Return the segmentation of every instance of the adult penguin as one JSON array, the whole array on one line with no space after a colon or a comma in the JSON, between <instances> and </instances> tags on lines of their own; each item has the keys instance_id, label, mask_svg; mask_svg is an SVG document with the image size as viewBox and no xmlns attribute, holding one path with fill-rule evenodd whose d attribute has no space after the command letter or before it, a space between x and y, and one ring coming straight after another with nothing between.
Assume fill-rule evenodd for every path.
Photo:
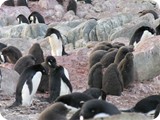
<instances>
[{"instance_id":1,"label":"adult penguin","mask_svg":"<svg viewBox=\"0 0 160 120\"><path fill-rule=\"evenodd\" d=\"M18 22L20 24L24 23L29 24L29 22L27 18L22 14L18 15L16 19Z\"/></svg>"},{"instance_id":2,"label":"adult penguin","mask_svg":"<svg viewBox=\"0 0 160 120\"><path fill-rule=\"evenodd\" d=\"M76 110L80 108L81 108L82 104L87 101L93 99L94 99L94 98L84 93L76 92L73 93L61 96L60 96L54 101L57 102L61 102L65 104L67 104L65 105L69 107L67 108L72 108L72 110L75 110L76 108Z\"/></svg>"},{"instance_id":3,"label":"adult penguin","mask_svg":"<svg viewBox=\"0 0 160 120\"><path fill-rule=\"evenodd\" d=\"M111 63L107 68L104 73L102 81L102 100L105 100L107 95L113 95L120 96L123 90L123 82L122 77L119 70L118 71L117 64L115 63Z\"/></svg>"},{"instance_id":4,"label":"adult penguin","mask_svg":"<svg viewBox=\"0 0 160 120\"><path fill-rule=\"evenodd\" d=\"M38 120L67 120L66 116L69 111L69 109L62 103L59 102L55 103L49 106L43 111L41 112L39 117Z\"/></svg>"},{"instance_id":5,"label":"adult penguin","mask_svg":"<svg viewBox=\"0 0 160 120\"><path fill-rule=\"evenodd\" d=\"M154 17L155 20L159 18L158 13L157 15L156 11L152 10L144 10L139 12L140 16L140 17L145 15L149 13L151 13Z\"/></svg>"},{"instance_id":6,"label":"adult penguin","mask_svg":"<svg viewBox=\"0 0 160 120\"><path fill-rule=\"evenodd\" d=\"M15 64L20 57L22 57L22 55L21 51L17 48L13 46L8 46L2 49L2 55L1 56L2 62L5 62L3 63L8 62L14 64Z\"/></svg>"},{"instance_id":7,"label":"adult penguin","mask_svg":"<svg viewBox=\"0 0 160 120\"><path fill-rule=\"evenodd\" d=\"M17 0L17 6L24 6L28 7L28 0Z\"/></svg>"},{"instance_id":8,"label":"adult penguin","mask_svg":"<svg viewBox=\"0 0 160 120\"><path fill-rule=\"evenodd\" d=\"M26 55L22 57L15 63L14 68L14 70L20 74L27 68L33 65L35 65L36 61L35 57L32 55Z\"/></svg>"},{"instance_id":9,"label":"adult penguin","mask_svg":"<svg viewBox=\"0 0 160 120\"><path fill-rule=\"evenodd\" d=\"M102 78L103 74L102 67L103 69L101 62L99 62L97 63L91 67L91 69L89 71L88 80L88 84L91 89L93 87L101 89L102 87Z\"/></svg>"},{"instance_id":10,"label":"adult penguin","mask_svg":"<svg viewBox=\"0 0 160 120\"><path fill-rule=\"evenodd\" d=\"M156 110L154 116L154 120L159 120L160 118L160 104L158 104L156 108Z\"/></svg>"},{"instance_id":11,"label":"adult penguin","mask_svg":"<svg viewBox=\"0 0 160 120\"><path fill-rule=\"evenodd\" d=\"M84 103L80 111L80 120L86 119L99 118L110 116L114 115L121 114L121 113L116 106L112 104L102 100L92 99L94 100L90 100Z\"/></svg>"},{"instance_id":12,"label":"adult penguin","mask_svg":"<svg viewBox=\"0 0 160 120\"><path fill-rule=\"evenodd\" d=\"M68 6L67 7L67 11L72 10L75 14L76 16L77 8L77 4L75 0L69 0Z\"/></svg>"},{"instance_id":13,"label":"adult penguin","mask_svg":"<svg viewBox=\"0 0 160 120\"><path fill-rule=\"evenodd\" d=\"M135 104L135 106L130 109L126 110L122 110L122 112L135 112L144 113L150 115L150 114L154 114L156 109L157 105L160 104L160 95L152 95L148 96L142 99Z\"/></svg>"},{"instance_id":14,"label":"adult penguin","mask_svg":"<svg viewBox=\"0 0 160 120\"><path fill-rule=\"evenodd\" d=\"M36 93L41 80L42 74L47 74L46 71L42 65L38 64L36 65L34 65L27 68L23 71L19 78L19 79L16 89L16 96L15 100L16 99L14 103L8 108L10 108L21 105L24 106L30 106L32 104L32 100L35 94Z\"/></svg>"},{"instance_id":15,"label":"adult penguin","mask_svg":"<svg viewBox=\"0 0 160 120\"><path fill-rule=\"evenodd\" d=\"M131 38L129 45L134 45L136 43L137 44L141 39L144 33L146 34L144 35L148 37L153 35L154 33L155 35L155 30L153 28L146 26L142 26L136 30Z\"/></svg>"},{"instance_id":16,"label":"adult penguin","mask_svg":"<svg viewBox=\"0 0 160 120\"><path fill-rule=\"evenodd\" d=\"M113 50L107 53L101 58L100 62L102 63L103 67L107 68L110 64L114 62L116 54L117 54L118 50L117 48L112 48L110 49L114 49Z\"/></svg>"},{"instance_id":17,"label":"adult penguin","mask_svg":"<svg viewBox=\"0 0 160 120\"><path fill-rule=\"evenodd\" d=\"M66 54L65 49L62 43L63 39L60 32L56 29L54 28L49 28L46 33L45 38L48 37L49 37L49 41L51 48L51 52L52 56L60 56L68 54L67 53Z\"/></svg>"},{"instance_id":18,"label":"adult penguin","mask_svg":"<svg viewBox=\"0 0 160 120\"><path fill-rule=\"evenodd\" d=\"M29 50L28 54L30 54L34 56L36 61L36 64L40 64L45 61L44 60L43 50L41 48L39 43L34 43Z\"/></svg>"},{"instance_id":19,"label":"adult penguin","mask_svg":"<svg viewBox=\"0 0 160 120\"><path fill-rule=\"evenodd\" d=\"M45 21L43 17L39 12L35 11L34 11L29 15L28 19L30 23L45 23Z\"/></svg>"},{"instance_id":20,"label":"adult penguin","mask_svg":"<svg viewBox=\"0 0 160 120\"><path fill-rule=\"evenodd\" d=\"M128 52L133 52L134 49L132 45L128 46L124 46L120 47L115 57L114 63L115 63L119 64L121 61L125 56Z\"/></svg>"},{"instance_id":21,"label":"adult penguin","mask_svg":"<svg viewBox=\"0 0 160 120\"><path fill-rule=\"evenodd\" d=\"M133 59L134 57L132 52L128 52L124 58L125 59L121 59L123 60L118 64L118 69L120 72L120 73L122 76L124 87L127 88L134 80L134 64Z\"/></svg>"},{"instance_id":22,"label":"adult penguin","mask_svg":"<svg viewBox=\"0 0 160 120\"><path fill-rule=\"evenodd\" d=\"M52 102L59 96L67 94L70 94L72 91L72 86L69 80L69 75L67 70L62 66L58 66L56 60L53 56L47 56L46 61L46 62L49 67L49 90L50 94L49 101Z\"/></svg>"},{"instance_id":23,"label":"adult penguin","mask_svg":"<svg viewBox=\"0 0 160 120\"><path fill-rule=\"evenodd\" d=\"M3 4L7 6L15 6L14 1L15 0L2 0L1 4L0 5L1 6Z\"/></svg>"},{"instance_id":24,"label":"adult penguin","mask_svg":"<svg viewBox=\"0 0 160 120\"><path fill-rule=\"evenodd\" d=\"M97 50L93 52L92 52L89 57L89 70L94 64L98 63L101 59L107 52L106 50Z\"/></svg>"}]
</instances>

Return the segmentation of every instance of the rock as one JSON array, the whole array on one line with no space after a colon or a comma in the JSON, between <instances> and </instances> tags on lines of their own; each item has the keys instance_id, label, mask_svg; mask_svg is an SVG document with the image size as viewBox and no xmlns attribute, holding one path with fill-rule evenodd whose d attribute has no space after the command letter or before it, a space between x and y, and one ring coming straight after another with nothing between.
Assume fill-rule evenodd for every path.
<instances>
[{"instance_id":1,"label":"rock","mask_svg":"<svg viewBox=\"0 0 160 120\"><path fill-rule=\"evenodd\" d=\"M130 40L135 31L142 26L154 27L152 26L154 25L152 25L147 21L135 20L137 21L133 21L123 26L121 26L112 30L112 32L109 37L109 41L110 39L111 41L119 37L126 37Z\"/></svg>"},{"instance_id":2,"label":"rock","mask_svg":"<svg viewBox=\"0 0 160 120\"><path fill-rule=\"evenodd\" d=\"M0 29L0 38L36 38L44 36L47 30L47 25L43 24L28 24L30 25L23 23L25 24L20 24L12 26L8 26L1 28Z\"/></svg>"},{"instance_id":3,"label":"rock","mask_svg":"<svg viewBox=\"0 0 160 120\"><path fill-rule=\"evenodd\" d=\"M58 4L59 3L55 0L39 0L38 4L39 4L40 7L47 9L54 8L56 4L57 6Z\"/></svg>"},{"instance_id":4,"label":"rock","mask_svg":"<svg viewBox=\"0 0 160 120\"><path fill-rule=\"evenodd\" d=\"M13 95L15 93L17 84L18 83L19 75L16 71L9 69L1 67L0 68L2 73L2 77L1 88L0 88L4 94L9 95Z\"/></svg>"},{"instance_id":5,"label":"rock","mask_svg":"<svg viewBox=\"0 0 160 120\"><path fill-rule=\"evenodd\" d=\"M160 55L160 36L156 36L156 37L149 38L139 42L135 49L134 54L134 62L135 76L135 80L141 81L148 80L157 76L160 74L160 59L159 61Z\"/></svg>"},{"instance_id":6,"label":"rock","mask_svg":"<svg viewBox=\"0 0 160 120\"><path fill-rule=\"evenodd\" d=\"M78 40L83 39L87 42L90 41L89 36L89 34L90 32L97 23L96 20L92 19L90 20L89 20L85 22L84 22L76 27L69 31L66 37L67 37L69 43L72 43L75 48L75 42Z\"/></svg>"},{"instance_id":7,"label":"rock","mask_svg":"<svg viewBox=\"0 0 160 120\"><path fill-rule=\"evenodd\" d=\"M144 115L139 113L124 113L124 114L120 114L120 115L114 115L114 116L107 117L103 119L103 120L144 120L145 119L145 120L153 120L150 118ZM101 118L98 119L98 118L97 119L94 119L94 120L102 120ZM93 119L92 120L93 120Z\"/></svg>"},{"instance_id":8,"label":"rock","mask_svg":"<svg viewBox=\"0 0 160 120\"><path fill-rule=\"evenodd\" d=\"M65 20L66 22L66 20L70 21L79 19L79 16L78 18L72 10L71 10L69 11L64 15L63 20Z\"/></svg>"},{"instance_id":9,"label":"rock","mask_svg":"<svg viewBox=\"0 0 160 120\"><path fill-rule=\"evenodd\" d=\"M113 29L121 26L131 21L132 19L132 15L130 14L120 14L120 15L108 18L104 18L97 21L97 23L96 27L93 28L90 33L89 38L90 40L95 41L107 41L109 36L109 35Z\"/></svg>"},{"instance_id":10,"label":"rock","mask_svg":"<svg viewBox=\"0 0 160 120\"><path fill-rule=\"evenodd\" d=\"M19 23L16 21L16 17L20 14L22 14L26 16L28 19L28 17L30 14L31 13L28 7L22 6L11 7L3 6L2 8L1 6L0 12L0 16L1 14L0 19L0 26L2 26L15 25Z\"/></svg>"}]
</instances>

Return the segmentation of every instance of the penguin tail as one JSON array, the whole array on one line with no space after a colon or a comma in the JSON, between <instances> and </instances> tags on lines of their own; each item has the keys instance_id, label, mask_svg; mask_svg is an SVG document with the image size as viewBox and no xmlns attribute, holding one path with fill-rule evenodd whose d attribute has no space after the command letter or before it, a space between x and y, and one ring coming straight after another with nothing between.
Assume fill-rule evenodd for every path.
<instances>
[{"instance_id":1,"label":"penguin tail","mask_svg":"<svg viewBox=\"0 0 160 120\"><path fill-rule=\"evenodd\" d=\"M21 104L16 102L16 100L13 104L7 107L6 108L10 109L14 107L16 107L20 105Z\"/></svg>"},{"instance_id":2,"label":"penguin tail","mask_svg":"<svg viewBox=\"0 0 160 120\"><path fill-rule=\"evenodd\" d=\"M125 110L121 110L121 112L134 112L134 108L130 108L132 109Z\"/></svg>"}]
</instances>

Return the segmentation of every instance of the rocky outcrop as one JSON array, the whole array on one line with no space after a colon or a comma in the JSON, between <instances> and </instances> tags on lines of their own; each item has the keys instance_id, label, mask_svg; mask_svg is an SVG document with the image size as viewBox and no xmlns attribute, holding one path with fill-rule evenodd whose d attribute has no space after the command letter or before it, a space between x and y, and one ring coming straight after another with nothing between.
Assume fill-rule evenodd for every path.
<instances>
[{"instance_id":1,"label":"rocky outcrop","mask_svg":"<svg viewBox=\"0 0 160 120\"><path fill-rule=\"evenodd\" d=\"M156 37L149 38L139 42L135 49L134 54L134 60L135 76L136 77L135 79L139 81L142 81L151 79L159 75L160 73L160 59L159 61L160 55L160 36L156 36Z\"/></svg>"}]
</instances>

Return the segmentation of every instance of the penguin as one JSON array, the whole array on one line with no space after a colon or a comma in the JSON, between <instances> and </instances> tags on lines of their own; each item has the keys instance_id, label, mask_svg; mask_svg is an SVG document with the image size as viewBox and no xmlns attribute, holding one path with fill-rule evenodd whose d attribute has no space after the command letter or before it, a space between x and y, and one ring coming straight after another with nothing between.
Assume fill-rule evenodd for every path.
<instances>
[{"instance_id":1,"label":"penguin","mask_svg":"<svg viewBox=\"0 0 160 120\"><path fill-rule=\"evenodd\" d=\"M149 13L151 13L154 17L155 20L159 18L158 13L157 15L156 11L152 10L144 10L139 12L140 16L139 14L140 17L145 15Z\"/></svg>"},{"instance_id":2,"label":"penguin","mask_svg":"<svg viewBox=\"0 0 160 120\"><path fill-rule=\"evenodd\" d=\"M91 67L91 69L89 71L88 80L88 84L91 89L93 87L101 89L102 87L102 78L103 74L102 67L103 69L101 62L99 62L97 63Z\"/></svg>"},{"instance_id":3,"label":"penguin","mask_svg":"<svg viewBox=\"0 0 160 120\"><path fill-rule=\"evenodd\" d=\"M124 46L120 47L115 57L114 63L119 64L121 61L125 56L128 52L133 52L134 48L131 44L130 46Z\"/></svg>"},{"instance_id":4,"label":"penguin","mask_svg":"<svg viewBox=\"0 0 160 120\"><path fill-rule=\"evenodd\" d=\"M159 116L160 110L160 105L159 103L156 107L156 110L154 114L154 120L159 120L160 118L160 114Z\"/></svg>"},{"instance_id":5,"label":"penguin","mask_svg":"<svg viewBox=\"0 0 160 120\"><path fill-rule=\"evenodd\" d=\"M10 106L7 108L10 108L15 107L20 105L25 106L30 106L32 104L32 100L34 96L37 91L39 85L42 77L42 74L47 74L43 66L39 64L35 65L34 65L27 68L22 72L19 78L18 83L16 89L16 95L15 99L16 99L14 103Z\"/></svg>"},{"instance_id":6,"label":"penguin","mask_svg":"<svg viewBox=\"0 0 160 120\"><path fill-rule=\"evenodd\" d=\"M7 45L0 42L0 52L1 52L3 48L7 47Z\"/></svg>"},{"instance_id":7,"label":"penguin","mask_svg":"<svg viewBox=\"0 0 160 120\"><path fill-rule=\"evenodd\" d=\"M118 65L118 69L120 72L120 73L122 76L124 87L127 88L134 80L134 64L133 59L134 57L132 52L128 52L126 55Z\"/></svg>"},{"instance_id":8,"label":"penguin","mask_svg":"<svg viewBox=\"0 0 160 120\"><path fill-rule=\"evenodd\" d=\"M82 92L86 94L87 94L87 95L92 97L96 99L100 99L102 93L101 89L97 88L89 88L84 91Z\"/></svg>"},{"instance_id":9,"label":"penguin","mask_svg":"<svg viewBox=\"0 0 160 120\"><path fill-rule=\"evenodd\" d=\"M13 46L8 46L2 49L2 51L1 58L3 63L8 62L14 64L15 64L20 57L22 57L22 55L21 51L17 48Z\"/></svg>"},{"instance_id":10,"label":"penguin","mask_svg":"<svg viewBox=\"0 0 160 120\"><path fill-rule=\"evenodd\" d=\"M17 6L24 6L28 7L28 0L17 0Z\"/></svg>"},{"instance_id":11,"label":"penguin","mask_svg":"<svg viewBox=\"0 0 160 120\"><path fill-rule=\"evenodd\" d=\"M16 19L18 22L20 24L24 23L29 24L29 22L27 18L22 14L18 15Z\"/></svg>"},{"instance_id":12,"label":"penguin","mask_svg":"<svg viewBox=\"0 0 160 120\"><path fill-rule=\"evenodd\" d=\"M92 50L91 53L95 52L93 51L102 50L106 50L106 51L110 49L111 47L112 49L112 45L110 43L106 42L102 42L98 43Z\"/></svg>"},{"instance_id":13,"label":"penguin","mask_svg":"<svg viewBox=\"0 0 160 120\"><path fill-rule=\"evenodd\" d=\"M142 99L135 104L135 106L130 109L126 110L120 110L123 112L134 112L143 113L149 115L153 113L155 113L157 105L160 104L160 95L151 95L149 96L148 96Z\"/></svg>"},{"instance_id":14,"label":"penguin","mask_svg":"<svg viewBox=\"0 0 160 120\"><path fill-rule=\"evenodd\" d=\"M34 11L29 15L28 19L30 23L45 23L45 21L43 17L39 12Z\"/></svg>"},{"instance_id":15,"label":"penguin","mask_svg":"<svg viewBox=\"0 0 160 120\"><path fill-rule=\"evenodd\" d=\"M14 66L14 70L20 74L27 68L33 65L35 65L36 61L35 57L32 55L26 55L24 56L19 58L19 59L15 64Z\"/></svg>"},{"instance_id":16,"label":"penguin","mask_svg":"<svg viewBox=\"0 0 160 120\"><path fill-rule=\"evenodd\" d=\"M78 110L71 116L69 120L79 120L80 118L80 112L81 110L80 109Z\"/></svg>"},{"instance_id":17,"label":"penguin","mask_svg":"<svg viewBox=\"0 0 160 120\"><path fill-rule=\"evenodd\" d=\"M61 5L63 5L64 0L55 0Z\"/></svg>"},{"instance_id":18,"label":"penguin","mask_svg":"<svg viewBox=\"0 0 160 120\"><path fill-rule=\"evenodd\" d=\"M39 117L38 120L67 120L66 116L69 111L69 109L62 103L59 102L55 103L49 106L45 109L43 109L45 110L41 112Z\"/></svg>"},{"instance_id":19,"label":"penguin","mask_svg":"<svg viewBox=\"0 0 160 120\"><path fill-rule=\"evenodd\" d=\"M49 37L49 42L51 46L51 50L52 48L51 52L52 56L60 56L68 54L63 50L65 49L62 43L63 39L60 32L56 29L54 28L49 28L46 33L45 38L48 37Z\"/></svg>"},{"instance_id":20,"label":"penguin","mask_svg":"<svg viewBox=\"0 0 160 120\"><path fill-rule=\"evenodd\" d=\"M80 111L80 120L87 119L97 118L101 118L114 115L121 114L121 113L116 106L108 102L102 100L92 99L94 100L90 100L86 102L82 105L82 107Z\"/></svg>"},{"instance_id":21,"label":"penguin","mask_svg":"<svg viewBox=\"0 0 160 120\"><path fill-rule=\"evenodd\" d=\"M102 57L100 61L103 66L103 67L107 68L110 64L114 62L116 54L117 54L118 50L119 49L113 48L114 50L111 51L107 53Z\"/></svg>"},{"instance_id":22,"label":"penguin","mask_svg":"<svg viewBox=\"0 0 160 120\"><path fill-rule=\"evenodd\" d=\"M113 95L120 96L123 91L123 82L122 77L119 70L118 71L117 64L115 63L111 63L106 69L104 72L104 74L102 80L102 100L105 100L107 95Z\"/></svg>"},{"instance_id":23,"label":"penguin","mask_svg":"<svg viewBox=\"0 0 160 120\"><path fill-rule=\"evenodd\" d=\"M108 52L105 50L98 50L94 51L94 52L90 54L89 59L89 69L95 64L100 61L100 59Z\"/></svg>"},{"instance_id":24,"label":"penguin","mask_svg":"<svg viewBox=\"0 0 160 120\"><path fill-rule=\"evenodd\" d=\"M49 91L49 87L48 89L49 83L49 76L47 75L42 75L42 78L40 84L38 88L38 91L36 92L40 93L44 93ZM46 61L40 64L45 68L45 69L48 74L49 74L49 67L46 62Z\"/></svg>"},{"instance_id":25,"label":"penguin","mask_svg":"<svg viewBox=\"0 0 160 120\"><path fill-rule=\"evenodd\" d=\"M0 6L3 4L7 6L15 6L14 1L15 0L1 0Z\"/></svg>"},{"instance_id":26,"label":"penguin","mask_svg":"<svg viewBox=\"0 0 160 120\"><path fill-rule=\"evenodd\" d=\"M49 102L53 102L58 96L61 96L66 94L70 94L72 91L72 86L69 80L69 75L67 69L62 66L58 66L56 60L53 56L47 56L46 61L46 62L49 67L49 91L50 93Z\"/></svg>"},{"instance_id":27,"label":"penguin","mask_svg":"<svg viewBox=\"0 0 160 120\"><path fill-rule=\"evenodd\" d=\"M112 48L117 48L118 49L123 46L125 46L125 44L120 42L115 42L113 43L112 44Z\"/></svg>"},{"instance_id":28,"label":"penguin","mask_svg":"<svg viewBox=\"0 0 160 120\"><path fill-rule=\"evenodd\" d=\"M73 93L61 96L60 96L54 101L56 102L60 102L64 103L67 107L72 109L72 111L73 111L77 110L81 108L83 103L89 100L94 99L94 98L84 93L76 92Z\"/></svg>"},{"instance_id":29,"label":"penguin","mask_svg":"<svg viewBox=\"0 0 160 120\"><path fill-rule=\"evenodd\" d=\"M147 26L142 26L136 30L130 40L129 45L134 45L136 42L136 44L140 41L142 36L143 36L144 31L148 31L148 33L153 34L151 35L155 34L156 31L152 28Z\"/></svg>"},{"instance_id":30,"label":"penguin","mask_svg":"<svg viewBox=\"0 0 160 120\"><path fill-rule=\"evenodd\" d=\"M75 14L76 16L77 8L77 4L75 0L69 0L68 6L67 7L67 11L72 10Z\"/></svg>"},{"instance_id":31,"label":"penguin","mask_svg":"<svg viewBox=\"0 0 160 120\"><path fill-rule=\"evenodd\" d=\"M34 56L36 60L36 64L40 64L45 61L44 60L43 50L41 48L39 43L34 43L29 50L28 54L30 54Z\"/></svg>"}]
</instances>

